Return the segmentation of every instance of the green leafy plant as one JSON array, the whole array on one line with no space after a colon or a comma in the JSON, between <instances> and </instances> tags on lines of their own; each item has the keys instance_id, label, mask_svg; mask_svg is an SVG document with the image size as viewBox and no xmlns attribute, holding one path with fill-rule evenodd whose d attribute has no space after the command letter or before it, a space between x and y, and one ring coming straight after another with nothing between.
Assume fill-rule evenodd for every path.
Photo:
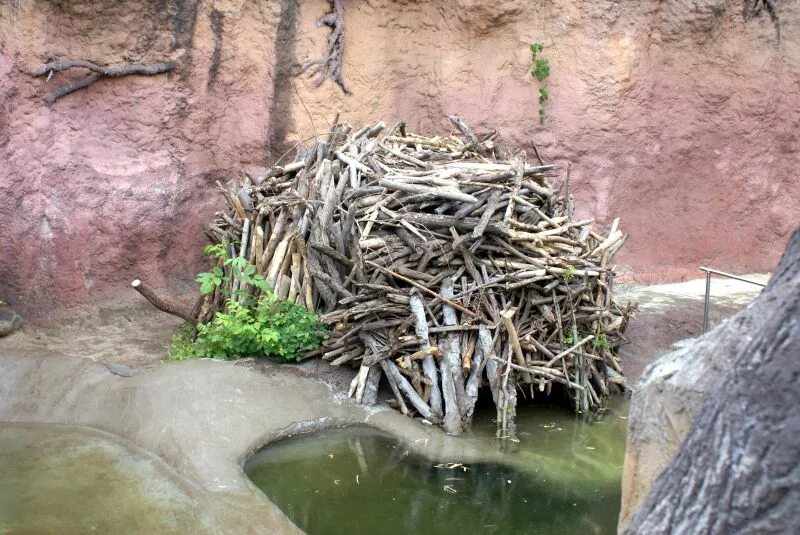
<instances>
[{"instance_id":1,"label":"green leafy plant","mask_svg":"<svg viewBox=\"0 0 800 535\"><path fill-rule=\"evenodd\" d=\"M543 82L548 78L550 74L550 70L549 61L546 59L535 59L534 67L531 72L533 76L535 76L538 81Z\"/></svg>"},{"instance_id":2,"label":"green leafy plant","mask_svg":"<svg viewBox=\"0 0 800 535\"><path fill-rule=\"evenodd\" d=\"M540 87L539 90L540 95L539 98L539 104L543 104L547 101L549 97L549 93L547 88L545 87Z\"/></svg>"},{"instance_id":3,"label":"green leafy plant","mask_svg":"<svg viewBox=\"0 0 800 535\"><path fill-rule=\"evenodd\" d=\"M599 333L593 340L593 345L595 349L604 349L609 347L608 339L604 333Z\"/></svg>"},{"instance_id":4,"label":"green leafy plant","mask_svg":"<svg viewBox=\"0 0 800 535\"><path fill-rule=\"evenodd\" d=\"M256 272L256 267L240 257L229 258L225 244L206 246L205 252L222 260L222 267L216 266L208 272L200 273L197 278L202 295L210 294L218 290L227 297L224 309L217 312L210 322L198 325L195 331L191 326L175 334L170 351L170 360L183 360L188 358L203 357L229 360L252 356L273 357L283 361L300 361L306 352L319 346L327 331L318 316L307 311L304 307L275 296L264 277ZM260 295L256 300L245 289L248 284L260 290ZM240 288L231 293L230 287Z\"/></svg>"},{"instance_id":5,"label":"green leafy plant","mask_svg":"<svg viewBox=\"0 0 800 535\"><path fill-rule=\"evenodd\" d=\"M169 360L185 360L190 358L194 358L198 356L193 341L195 330L193 326L185 322L175 333L172 338L172 343L169 349Z\"/></svg>"},{"instance_id":6,"label":"green leafy plant","mask_svg":"<svg viewBox=\"0 0 800 535\"><path fill-rule=\"evenodd\" d=\"M242 296L249 298L249 293L244 290L247 284L257 288L263 293L269 292L270 288L264 277L256 272L256 267L248 263L246 259L240 257L228 258L227 247L223 244L208 245L204 250L205 253L223 259L223 267L217 266L213 267L211 271L198 274L196 281L200 284L201 294L206 295L212 293L218 288L225 295L231 295L227 285L232 279L238 281L239 290L233 292L233 296L237 297Z\"/></svg>"},{"instance_id":7,"label":"green leafy plant","mask_svg":"<svg viewBox=\"0 0 800 535\"><path fill-rule=\"evenodd\" d=\"M325 329L318 317L296 304L276 297L270 292L266 292L259 300L255 306L245 306L234 301L228 301L225 311L217 313L210 323L197 325L197 337L193 345L197 356L220 358L228 360L250 356L260 356L273 357L283 361L301 361L304 353L319 346L325 335Z\"/></svg>"},{"instance_id":8,"label":"green leafy plant","mask_svg":"<svg viewBox=\"0 0 800 535\"><path fill-rule=\"evenodd\" d=\"M568 266L564 271L562 275L563 279L568 283L574 278L577 272L576 268L573 266Z\"/></svg>"},{"instance_id":9,"label":"green leafy plant","mask_svg":"<svg viewBox=\"0 0 800 535\"><path fill-rule=\"evenodd\" d=\"M530 74L537 79L541 85L539 88L539 101L540 107L538 111L540 122L543 123L545 115L544 105L549 99L549 93L546 82L550 75L550 68L549 61L544 58L538 57L545 47L542 43L534 43L529 46L532 56L533 67Z\"/></svg>"}]
</instances>

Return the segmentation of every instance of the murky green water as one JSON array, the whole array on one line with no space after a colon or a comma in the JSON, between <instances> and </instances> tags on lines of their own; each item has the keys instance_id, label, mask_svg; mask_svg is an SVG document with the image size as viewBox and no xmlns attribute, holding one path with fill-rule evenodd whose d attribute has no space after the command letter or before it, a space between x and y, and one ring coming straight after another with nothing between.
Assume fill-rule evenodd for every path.
<instances>
[{"instance_id":1,"label":"murky green water","mask_svg":"<svg viewBox=\"0 0 800 535\"><path fill-rule=\"evenodd\" d=\"M0 533L52 533L56 534L113 533L196 533L204 531L200 520L202 513L186 488L179 484L162 461L110 435L89 429L66 426L0 423Z\"/></svg>"},{"instance_id":2,"label":"murky green water","mask_svg":"<svg viewBox=\"0 0 800 535\"><path fill-rule=\"evenodd\" d=\"M519 442L506 448L500 463L461 466L433 465L385 435L367 428L336 429L290 439L267 446L246 463L245 472L297 525L311 534L396 533L434 533L439 534L496 533L545 534L584 533L595 534L615 533L620 504L620 481L624 455L627 405L622 402L590 421L579 419L570 410L541 407L522 408L518 417ZM477 415L473 436L487 452L497 453L492 411Z\"/></svg>"}]
</instances>

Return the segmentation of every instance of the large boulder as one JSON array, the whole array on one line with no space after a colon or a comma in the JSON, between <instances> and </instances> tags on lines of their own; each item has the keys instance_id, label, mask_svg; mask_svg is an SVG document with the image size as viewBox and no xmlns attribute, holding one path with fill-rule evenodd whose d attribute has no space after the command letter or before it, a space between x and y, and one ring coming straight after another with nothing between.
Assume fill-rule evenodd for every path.
<instances>
[{"instance_id":1,"label":"large boulder","mask_svg":"<svg viewBox=\"0 0 800 535\"><path fill-rule=\"evenodd\" d=\"M751 305L712 331L665 356L646 369L633 397L623 481L623 502L619 525L624 528L639 508L627 532L660 533L671 531L733 532L743 528L778 526L800 522L800 516L780 509L791 502L787 493L795 492L794 504L798 503L797 490L800 479L800 420L791 412L800 396L800 361L797 357L800 335L800 229L795 232L767 288ZM787 484L793 480L794 490Z\"/></svg>"}]
</instances>

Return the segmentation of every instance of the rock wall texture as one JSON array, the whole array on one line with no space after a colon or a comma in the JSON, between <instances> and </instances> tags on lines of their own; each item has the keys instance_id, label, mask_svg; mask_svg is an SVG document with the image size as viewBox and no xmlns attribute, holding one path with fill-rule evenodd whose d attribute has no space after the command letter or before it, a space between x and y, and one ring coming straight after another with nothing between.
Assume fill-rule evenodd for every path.
<instances>
[{"instance_id":1,"label":"rock wall texture","mask_svg":"<svg viewBox=\"0 0 800 535\"><path fill-rule=\"evenodd\" d=\"M744 20L740 3L727 0L645 0L633 3L612 2L433 0L344 0L346 33L344 75L352 93L346 96L331 81L317 87L297 72L299 63L320 55L329 31L314 24L328 9L327 0L153 0L138 2L16 0L0 3L0 263L0 297L39 317L71 309L92 310L103 302L134 297L126 286L136 274L180 297L185 296L193 274L201 269L202 223L221 205L212 184L270 164L302 140L323 132L337 107L351 123L405 120L414 131L450 131L444 115L457 112L480 134L497 128L510 147L530 152L534 142L547 160L572 165L572 183L580 212L605 223L617 215L631 236L619 262L640 280L673 280L693 273L700 262L734 270L761 271L772 268L800 214L800 91L800 4L781 1L777 28L767 15ZM105 79L48 105L41 99L54 85L76 76L61 73L48 82L30 74L47 59L62 56L86 59L104 64L171 59L179 65L173 74ZM552 69L546 122L538 122L537 84L529 74L529 43L542 41Z\"/></svg>"},{"instance_id":2,"label":"rock wall texture","mask_svg":"<svg viewBox=\"0 0 800 535\"><path fill-rule=\"evenodd\" d=\"M753 303L704 336L688 341L678 349L665 355L645 369L635 389L631 404L626 452L622 485L623 489L620 528L624 528L647 496L657 479L670 464L680 448L686 449L683 441L692 430L711 430L714 424L694 425L701 416L707 418L711 411L705 401L715 395L719 398L728 394L729 380L750 380L754 374L751 369L759 365L754 347L766 341L764 331L770 322L776 323L776 314L783 313L800 298L800 228L789 241L789 246L768 285ZM742 405L753 406L760 404L774 407L782 404L780 396L791 397L793 391L780 389L777 381L760 385L753 380L750 394L740 397ZM786 382L797 384L796 364L786 366L761 366L788 378ZM737 458L728 460L727 469L740 474L745 472L751 462ZM792 427L781 430L785 421L777 419L769 423L777 429L774 436L783 437ZM687 490L686 502L700 497L701 492L684 482L683 488ZM785 344L781 354L796 363L796 348ZM754 412L742 407L739 414L741 427ZM698 527L697 532L731 533L736 529L702 529ZM759 503L754 492L752 506L761 510L772 505ZM695 509L725 509L722 505L718 507L706 507L707 503L697 502ZM777 317L777 323L796 321L796 316ZM670 531L664 529L644 529L635 532L652 533ZM709 487L725 477L717 475L709 479ZM787 442L775 449L796 447ZM716 448L720 456L727 454L725 448ZM758 483L741 488L763 488ZM773 447L765 442L761 446L767 449ZM780 532L764 528L763 532ZM688 515L675 515L687 520ZM759 424L750 418L749 424ZM744 446L734 440L734 446ZM677 533L687 530L675 528ZM751 457L762 462L762 457Z\"/></svg>"},{"instance_id":3,"label":"rock wall texture","mask_svg":"<svg viewBox=\"0 0 800 535\"><path fill-rule=\"evenodd\" d=\"M772 296L772 306L763 312L762 325L749 333L753 339L733 359L727 377L712 382L703 405L677 454L657 480L624 531L624 535L647 533L799 533L800 519L796 506L800 501L800 420L795 407L800 395L800 361L796 350L800 342L800 230L793 236L769 286L763 294ZM714 354L701 355L696 358L714 359Z\"/></svg>"}]
</instances>

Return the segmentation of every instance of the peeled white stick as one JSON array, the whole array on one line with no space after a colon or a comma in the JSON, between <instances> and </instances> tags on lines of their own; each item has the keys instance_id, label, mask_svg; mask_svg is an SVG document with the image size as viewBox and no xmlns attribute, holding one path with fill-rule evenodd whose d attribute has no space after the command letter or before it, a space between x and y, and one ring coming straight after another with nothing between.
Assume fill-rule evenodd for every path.
<instances>
[{"instance_id":1,"label":"peeled white stick","mask_svg":"<svg viewBox=\"0 0 800 535\"><path fill-rule=\"evenodd\" d=\"M427 355L422 362L423 373L431 382L430 406L431 410L437 419L441 419L442 413L442 400L439 388L439 382L437 369L435 360L432 355ZM420 295L418 291L414 290L409 299L410 308L415 320L415 326L416 334L419 339L421 349L426 349L430 348L428 327L423 303Z\"/></svg>"}]
</instances>

